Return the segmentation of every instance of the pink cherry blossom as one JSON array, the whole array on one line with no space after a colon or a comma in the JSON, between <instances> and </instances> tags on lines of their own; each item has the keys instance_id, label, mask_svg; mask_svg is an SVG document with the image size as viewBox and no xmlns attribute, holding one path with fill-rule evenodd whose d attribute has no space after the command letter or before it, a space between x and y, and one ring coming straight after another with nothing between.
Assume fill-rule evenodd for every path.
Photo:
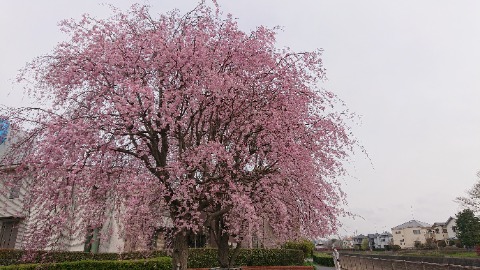
<instances>
[{"instance_id":1,"label":"pink cherry blossom","mask_svg":"<svg viewBox=\"0 0 480 270\"><path fill-rule=\"evenodd\" d=\"M251 32L241 31L232 16L225 16L202 3L194 10L184 16L175 11L155 18L150 15L148 7L136 5L127 12L116 11L110 19L98 19L85 15L80 21L68 20L61 23L61 29L70 36L68 41L58 44L51 54L39 57L28 64L20 75L19 80L31 81L29 93L39 100L40 108L16 109L5 111L14 132L22 132L22 140L16 143L2 162L22 161L15 175L28 179L28 200L24 206L30 210L27 248L65 248L69 239L84 237L88 229L104 227L113 216L122 227L123 237L135 241L137 249L148 249L155 230L166 225L164 216L168 216L174 227L174 263L181 262L184 269L186 235L208 229L213 235L234 237L239 243L257 231L262 220L266 220L279 241L295 238L324 236L335 232L339 224L338 217L343 214L344 197L338 181L344 173L344 165L355 143L346 122L348 113L333 93L320 89L319 84L325 77L320 50L311 52L294 52L287 48L279 49L275 46L275 30L261 26Z\"/></svg>"}]
</instances>

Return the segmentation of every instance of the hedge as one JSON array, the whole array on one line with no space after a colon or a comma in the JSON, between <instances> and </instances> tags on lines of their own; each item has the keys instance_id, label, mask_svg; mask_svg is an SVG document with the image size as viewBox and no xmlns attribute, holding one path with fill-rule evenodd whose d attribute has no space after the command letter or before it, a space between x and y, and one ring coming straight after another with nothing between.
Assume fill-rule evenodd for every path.
<instances>
[{"instance_id":1,"label":"hedge","mask_svg":"<svg viewBox=\"0 0 480 270\"><path fill-rule=\"evenodd\" d=\"M109 270L113 269L124 270L141 270L145 269L168 270L172 270L172 259L168 257L159 257L159 258L139 260L100 260L102 261L88 260L58 263L44 264L24 264L5 266L0 266L0 270L32 270L36 269L53 270Z\"/></svg>"},{"instance_id":2,"label":"hedge","mask_svg":"<svg viewBox=\"0 0 480 270\"><path fill-rule=\"evenodd\" d=\"M79 261L106 261L142 259L167 256L165 251L144 252L114 253L102 253L94 254L82 252L77 252L55 251L54 252L40 251L27 253L26 251L18 250L0 250L0 265L13 265L25 262L23 255L29 255L27 263L55 263ZM236 265L243 266L278 266L303 265L304 257L302 250L278 249L241 249L236 260ZM189 249L188 268L209 268L218 266L217 253L217 249Z\"/></svg>"},{"instance_id":3,"label":"hedge","mask_svg":"<svg viewBox=\"0 0 480 270\"><path fill-rule=\"evenodd\" d=\"M303 265L304 257L302 250L278 249L241 249L235 262L235 265L240 266L276 266ZM210 268L218 266L217 253L217 249L190 249L189 251L188 268Z\"/></svg>"},{"instance_id":4,"label":"hedge","mask_svg":"<svg viewBox=\"0 0 480 270\"><path fill-rule=\"evenodd\" d=\"M324 266L332 267L336 266L334 264L333 256L331 255L318 253L314 253L313 256L313 261L317 264Z\"/></svg>"},{"instance_id":5,"label":"hedge","mask_svg":"<svg viewBox=\"0 0 480 270\"><path fill-rule=\"evenodd\" d=\"M313 249L314 251L315 245L309 240L300 240L298 241L290 242L286 242L282 247L286 249L298 249L303 251L305 256L308 258L311 258L313 254Z\"/></svg>"},{"instance_id":6,"label":"hedge","mask_svg":"<svg viewBox=\"0 0 480 270\"><path fill-rule=\"evenodd\" d=\"M99 253L95 254L83 252L65 251L41 251L29 252L22 250L0 249L0 266L5 265L19 264L23 262L36 263L42 263L65 262L89 260L93 261L102 260L102 261L109 260L121 260L144 259L167 256L167 252L163 251L141 252L117 253Z\"/></svg>"}]
</instances>

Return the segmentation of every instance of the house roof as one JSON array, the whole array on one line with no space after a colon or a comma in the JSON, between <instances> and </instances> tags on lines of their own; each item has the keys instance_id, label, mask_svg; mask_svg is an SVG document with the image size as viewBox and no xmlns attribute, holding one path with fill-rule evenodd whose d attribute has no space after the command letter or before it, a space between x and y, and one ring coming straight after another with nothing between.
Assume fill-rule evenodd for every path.
<instances>
[{"instance_id":1,"label":"house roof","mask_svg":"<svg viewBox=\"0 0 480 270\"><path fill-rule=\"evenodd\" d=\"M432 227L439 226L444 226L447 224L444 222L435 222L432 226Z\"/></svg>"},{"instance_id":2,"label":"house roof","mask_svg":"<svg viewBox=\"0 0 480 270\"><path fill-rule=\"evenodd\" d=\"M452 217L449 217L447 221L444 223L447 225L452 221L456 221L456 219Z\"/></svg>"},{"instance_id":3,"label":"house roof","mask_svg":"<svg viewBox=\"0 0 480 270\"><path fill-rule=\"evenodd\" d=\"M408 228L428 227L430 227L433 225L416 220L411 220L409 221L392 228L392 230L398 230Z\"/></svg>"}]
</instances>

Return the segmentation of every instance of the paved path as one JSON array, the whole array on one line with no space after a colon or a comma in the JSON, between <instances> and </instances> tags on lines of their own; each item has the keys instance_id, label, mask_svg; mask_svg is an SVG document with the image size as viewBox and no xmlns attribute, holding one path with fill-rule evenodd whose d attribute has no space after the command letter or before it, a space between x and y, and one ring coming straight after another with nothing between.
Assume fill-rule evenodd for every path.
<instances>
[{"instance_id":1,"label":"paved path","mask_svg":"<svg viewBox=\"0 0 480 270\"><path fill-rule=\"evenodd\" d=\"M315 265L315 270L333 270L336 268L332 267L327 267Z\"/></svg>"}]
</instances>

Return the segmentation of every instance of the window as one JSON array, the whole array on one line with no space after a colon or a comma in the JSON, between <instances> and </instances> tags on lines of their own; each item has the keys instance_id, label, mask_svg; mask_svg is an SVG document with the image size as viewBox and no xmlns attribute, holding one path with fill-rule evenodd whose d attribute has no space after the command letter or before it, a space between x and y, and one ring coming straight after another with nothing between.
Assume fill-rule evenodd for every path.
<instances>
[{"instance_id":1,"label":"window","mask_svg":"<svg viewBox=\"0 0 480 270\"><path fill-rule=\"evenodd\" d=\"M19 220L4 220L1 222L0 235L0 249L13 249L15 246L18 231L19 225Z\"/></svg>"},{"instance_id":2,"label":"window","mask_svg":"<svg viewBox=\"0 0 480 270\"><path fill-rule=\"evenodd\" d=\"M10 199L14 199L19 198L20 190L20 185L17 185L13 187L10 190L10 192L8 198Z\"/></svg>"},{"instance_id":3,"label":"window","mask_svg":"<svg viewBox=\"0 0 480 270\"><path fill-rule=\"evenodd\" d=\"M439 234L439 229L437 227L435 230L436 235L437 234Z\"/></svg>"},{"instance_id":4,"label":"window","mask_svg":"<svg viewBox=\"0 0 480 270\"><path fill-rule=\"evenodd\" d=\"M413 234L420 234L420 230L413 230Z\"/></svg>"},{"instance_id":5,"label":"window","mask_svg":"<svg viewBox=\"0 0 480 270\"><path fill-rule=\"evenodd\" d=\"M401 234L401 231L396 231L395 234Z\"/></svg>"},{"instance_id":6,"label":"window","mask_svg":"<svg viewBox=\"0 0 480 270\"><path fill-rule=\"evenodd\" d=\"M453 226L452 229L453 232L456 232L456 228L457 230L456 226Z\"/></svg>"},{"instance_id":7,"label":"window","mask_svg":"<svg viewBox=\"0 0 480 270\"><path fill-rule=\"evenodd\" d=\"M443 229L442 232L444 233L448 233L447 229Z\"/></svg>"},{"instance_id":8,"label":"window","mask_svg":"<svg viewBox=\"0 0 480 270\"><path fill-rule=\"evenodd\" d=\"M99 233L99 229L97 228L93 229L88 227L86 237L84 244L84 252L98 253L98 249L99 247L100 241L98 233Z\"/></svg>"}]
</instances>

